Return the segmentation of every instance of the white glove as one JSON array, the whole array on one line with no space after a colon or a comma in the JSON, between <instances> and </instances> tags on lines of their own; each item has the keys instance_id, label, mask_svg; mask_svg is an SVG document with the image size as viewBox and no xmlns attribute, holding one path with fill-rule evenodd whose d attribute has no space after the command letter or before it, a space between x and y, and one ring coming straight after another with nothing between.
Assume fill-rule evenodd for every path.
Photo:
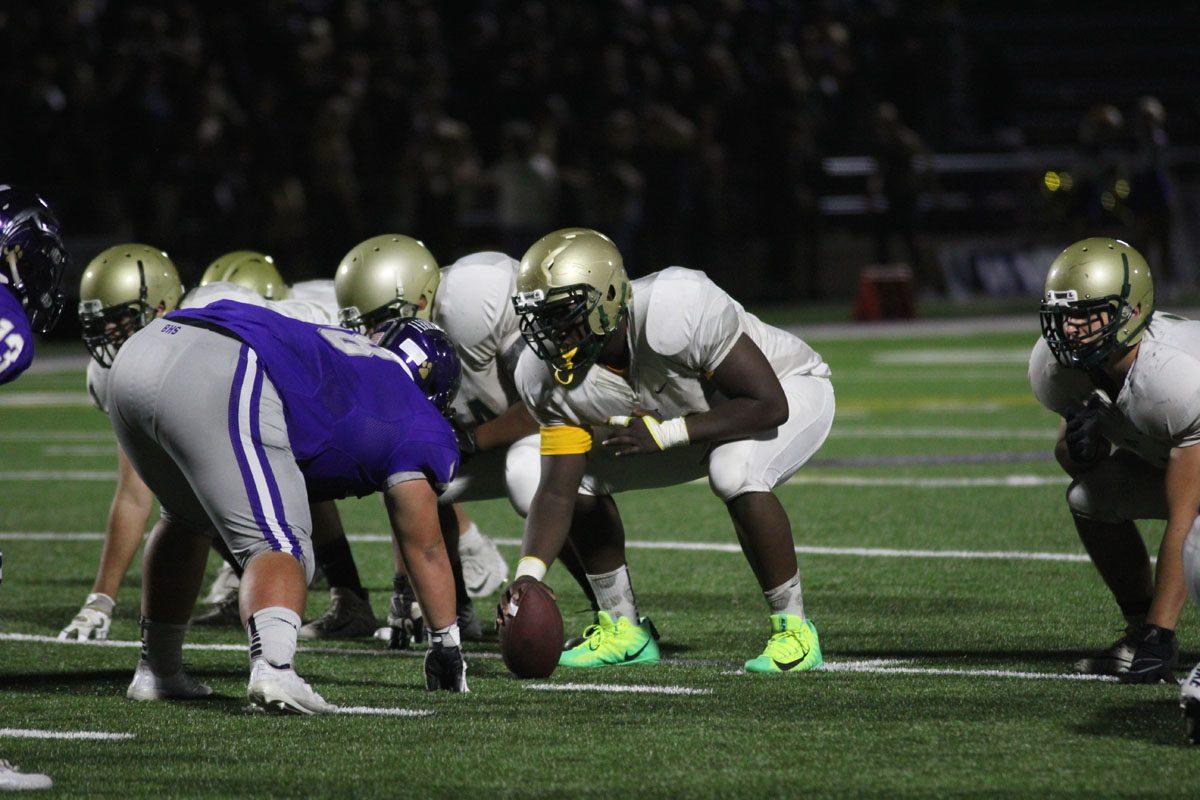
<instances>
[{"instance_id":1,"label":"white glove","mask_svg":"<svg viewBox=\"0 0 1200 800\"><path fill-rule=\"evenodd\" d=\"M88 594L84 605L66 628L57 635L59 640L66 640L86 641L90 639L107 640L115 603L114 599L101 593Z\"/></svg>"}]
</instances>

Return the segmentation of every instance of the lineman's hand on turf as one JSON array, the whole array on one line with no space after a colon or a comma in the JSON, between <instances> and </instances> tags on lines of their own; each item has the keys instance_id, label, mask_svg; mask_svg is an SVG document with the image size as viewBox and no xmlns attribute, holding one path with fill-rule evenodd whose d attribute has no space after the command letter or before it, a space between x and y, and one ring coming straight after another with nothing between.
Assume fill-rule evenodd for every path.
<instances>
[{"instance_id":1,"label":"lineman's hand on turf","mask_svg":"<svg viewBox=\"0 0 1200 800\"><path fill-rule=\"evenodd\" d=\"M1120 679L1122 683L1138 684L1166 682L1171 683L1175 682L1174 669L1178 660L1178 644L1174 631L1147 623L1138 632L1135 639L1137 646L1128 672L1122 673Z\"/></svg>"}]
</instances>

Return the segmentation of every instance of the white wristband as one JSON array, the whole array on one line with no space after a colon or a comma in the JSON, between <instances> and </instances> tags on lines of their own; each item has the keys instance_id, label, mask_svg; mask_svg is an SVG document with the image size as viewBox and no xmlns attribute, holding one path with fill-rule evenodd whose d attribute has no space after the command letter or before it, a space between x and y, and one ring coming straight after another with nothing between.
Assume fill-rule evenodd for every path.
<instances>
[{"instance_id":1,"label":"white wristband","mask_svg":"<svg viewBox=\"0 0 1200 800\"><path fill-rule=\"evenodd\" d=\"M519 560L516 571L514 580L526 576L530 576L538 581L542 581L547 573L548 567L541 559L531 556L525 556Z\"/></svg>"},{"instance_id":2,"label":"white wristband","mask_svg":"<svg viewBox=\"0 0 1200 800\"><path fill-rule=\"evenodd\" d=\"M657 423L657 431L650 427L652 435L657 433L656 441L663 450L678 446L687 445L690 441L685 418L677 417ZM647 417L648 429L650 421Z\"/></svg>"}]
</instances>

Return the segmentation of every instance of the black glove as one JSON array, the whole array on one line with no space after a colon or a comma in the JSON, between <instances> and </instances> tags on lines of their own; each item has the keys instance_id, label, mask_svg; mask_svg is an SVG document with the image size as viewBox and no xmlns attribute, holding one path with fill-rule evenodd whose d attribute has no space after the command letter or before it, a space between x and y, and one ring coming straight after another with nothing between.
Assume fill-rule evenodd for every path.
<instances>
[{"instance_id":1,"label":"black glove","mask_svg":"<svg viewBox=\"0 0 1200 800\"><path fill-rule=\"evenodd\" d=\"M1100 431L1100 422L1105 406L1093 397L1083 409L1068 416L1064 438L1071 461L1082 466L1088 466L1094 464L1109 454L1110 446Z\"/></svg>"},{"instance_id":2,"label":"black glove","mask_svg":"<svg viewBox=\"0 0 1200 800\"><path fill-rule=\"evenodd\" d=\"M1178 644L1174 631L1148 623L1143 625L1134 637L1136 649L1128 672L1120 674L1121 683L1134 684L1167 682L1171 683L1175 682L1174 669L1177 663L1179 651Z\"/></svg>"},{"instance_id":3,"label":"black glove","mask_svg":"<svg viewBox=\"0 0 1200 800\"><path fill-rule=\"evenodd\" d=\"M388 645L389 649L409 649L412 643L422 643L427 636L421 609L412 586L405 577L397 576L394 580L394 593L390 603L387 621L390 629Z\"/></svg>"},{"instance_id":4,"label":"black glove","mask_svg":"<svg viewBox=\"0 0 1200 800\"><path fill-rule=\"evenodd\" d=\"M478 449L474 430L462 426L455 422L452 422L452 426L455 432L460 453L460 466L468 461L470 457L477 453Z\"/></svg>"},{"instance_id":5,"label":"black glove","mask_svg":"<svg viewBox=\"0 0 1200 800\"><path fill-rule=\"evenodd\" d=\"M456 646L444 646L438 642L432 641L424 661L427 690L432 691L445 690L455 692L469 692L466 680L466 665L460 647Z\"/></svg>"}]
</instances>

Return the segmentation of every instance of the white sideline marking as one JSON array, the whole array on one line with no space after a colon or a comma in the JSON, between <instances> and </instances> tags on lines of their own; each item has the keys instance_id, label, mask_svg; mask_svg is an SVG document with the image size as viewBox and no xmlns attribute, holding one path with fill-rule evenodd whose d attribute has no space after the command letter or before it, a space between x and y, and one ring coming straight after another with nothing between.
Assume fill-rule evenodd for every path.
<instances>
[{"instance_id":1,"label":"white sideline marking","mask_svg":"<svg viewBox=\"0 0 1200 800\"><path fill-rule=\"evenodd\" d=\"M658 694L671 695L711 695L713 690L669 685L631 685L609 684L571 683L531 683L524 687L528 689L540 691L584 691L614 693Z\"/></svg>"},{"instance_id":2,"label":"white sideline marking","mask_svg":"<svg viewBox=\"0 0 1200 800\"><path fill-rule=\"evenodd\" d=\"M832 438L937 439L1002 439L1025 439L1054 442L1057 432L1053 429L982 429L960 428L936 428L840 427L835 424L830 434Z\"/></svg>"},{"instance_id":3,"label":"white sideline marking","mask_svg":"<svg viewBox=\"0 0 1200 800\"><path fill-rule=\"evenodd\" d=\"M416 709L365 707L360 706L352 707L337 706L335 714L350 715L393 716L404 717L421 717L433 715L433 710Z\"/></svg>"},{"instance_id":4,"label":"white sideline marking","mask_svg":"<svg viewBox=\"0 0 1200 800\"><path fill-rule=\"evenodd\" d=\"M39 739L99 740L110 741L129 740L135 738L135 734L93 731L56 731L33 729L7 728L0 728L0 737Z\"/></svg>"},{"instance_id":5,"label":"white sideline marking","mask_svg":"<svg viewBox=\"0 0 1200 800\"><path fill-rule=\"evenodd\" d=\"M58 392L16 391L0 394L0 407L11 408L77 407L92 407L93 403L87 393L71 392Z\"/></svg>"},{"instance_id":6,"label":"white sideline marking","mask_svg":"<svg viewBox=\"0 0 1200 800\"><path fill-rule=\"evenodd\" d=\"M1088 562L1088 555L1081 553L1043 551L993 551L844 547L801 545L793 548L798 554L867 557L900 558L922 558ZM732 543L675 541L631 540L626 542L626 547L631 549L733 553L742 553L740 546ZM99 541L104 539L104 534L97 532L56 533L52 532L2 532L0 541ZM359 534L347 536L348 541L366 543L391 543L391 536L382 534ZM519 546L522 540L514 538L492 538L497 545Z\"/></svg>"}]
</instances>

